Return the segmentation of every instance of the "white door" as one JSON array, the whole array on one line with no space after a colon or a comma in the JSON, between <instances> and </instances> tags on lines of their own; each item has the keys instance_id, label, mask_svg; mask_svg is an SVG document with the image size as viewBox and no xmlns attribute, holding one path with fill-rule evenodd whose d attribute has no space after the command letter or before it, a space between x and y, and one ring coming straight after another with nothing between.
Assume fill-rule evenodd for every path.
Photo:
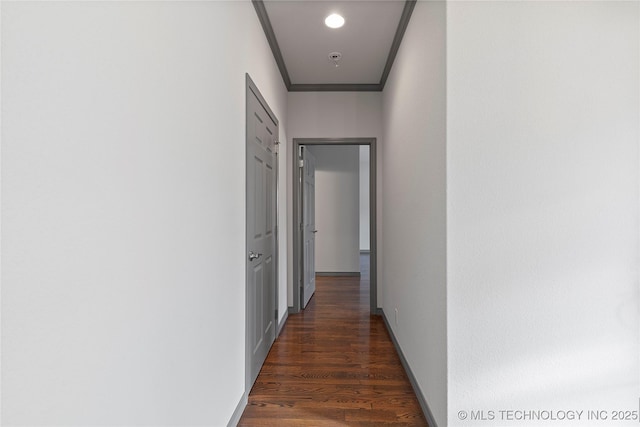
<instances>
[{"instance_id":1,"label":"white door","mask_svg":"<svg viewBox=\"0 0 640 427\"><path fill-rule=\"evenodd\" d=\"M306 307L308 303L315 291L315 235L317 231L315 228L315 170L316 162L315 158L307 148L303 146L302 153L303 160L302 175L303 188L302 195L303 243L302 247L303 265L302 308Z\"/></svg>"},{"instance_id":2,"label":"white door","mask_svg":"<svg viewBox=\"0 0 640 427\"><path fill-rule=\"evenodd\" d=\"M250 383L248 387L252 386L275 339L276 306L275 271L276 195L275 144L278 133L278 125L258 99L250 85L247 90L247 197L246 201L247 263L247 313L248 357L247 365Z\"/></svg>"}]
</instances>

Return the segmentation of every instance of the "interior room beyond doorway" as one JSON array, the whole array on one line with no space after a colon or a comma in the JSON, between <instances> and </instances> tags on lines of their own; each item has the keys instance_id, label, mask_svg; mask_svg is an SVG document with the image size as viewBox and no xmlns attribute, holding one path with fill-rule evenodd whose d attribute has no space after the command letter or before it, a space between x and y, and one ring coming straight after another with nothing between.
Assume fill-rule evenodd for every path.
<instances>
[{"instance_id":1,"label":"interior room beyond doorway","mask_svg":"<svg viewBox=\"0 0 640 427\"><path fill-rule=\"evenodd\" d=\"M361 276L361 254L369 255L372 268L376 265L375 250L375 208L375 165L375 139L371 138L346 140L319 140L293 139L299 158L296 167L301 171L297 182L299 186L294 193L299 218L294 219L295 229L302 232L294 237L299 251L293 250L297 260L298 272L293 276L301 278L303 284L309 281L309 268L314 268L314 276ZM309 285L297 290L298 296L294 296L294 302L298 302L300 309L309 301ZM374 269L371 282L371 302L372 312L376 312L377 304ZM313 241L309 239L305 215L313 221ZM303 171L313 162L313 185L309 180L309 171ZM313 206L314 214L309 216L309 206ZM309 204L309 196L314 198L313 203ZM311 252L313 263L308 259ZM314 247L309 249L311 243Z\"/></svg>"},{"instance_id":2,"label":"interior room beyond doorway","mask_svg":"<svg viewBox=\"0 0 640 427\"><path fill-rule=\"evenodd\" d=\"M315 155L315 227L318 231L316 235L315 266L316 274L320 276L339 276L360 275L360 252L364 250L369 253L369 209L368 202L369 146L347 146L310 146L306 148Z\"/></svg>"}]
</instances>

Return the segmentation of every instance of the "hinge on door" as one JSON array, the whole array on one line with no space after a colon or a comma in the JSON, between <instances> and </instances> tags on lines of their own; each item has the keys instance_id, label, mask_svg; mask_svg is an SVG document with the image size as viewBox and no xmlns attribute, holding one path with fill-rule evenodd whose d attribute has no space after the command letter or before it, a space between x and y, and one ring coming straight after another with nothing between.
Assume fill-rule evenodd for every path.
<instances>
[{"instance_id":1,"label":"hinge on door","mask_svg":"<svg viewBox=\"0 0 640 427\"><path fill-rule=\"evenodd\" d=\"M304 167L304 159L299 159L299 167L302 168Z\"/></svg>"}]
</instances>

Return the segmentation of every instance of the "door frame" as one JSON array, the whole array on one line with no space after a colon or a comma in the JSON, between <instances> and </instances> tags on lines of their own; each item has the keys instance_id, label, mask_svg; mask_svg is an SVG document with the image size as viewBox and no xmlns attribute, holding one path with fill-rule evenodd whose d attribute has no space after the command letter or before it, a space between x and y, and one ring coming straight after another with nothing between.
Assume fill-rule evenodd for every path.
<instances>
[{"instance_id":1,"label":"door frame","mask_svg":"<svg viewBox=\"0 0 640 427\"><path fill-rule=\"evenodd\" d=\"M302 188L300 181L301 175L299 164L299 152L301 146L326 146L330 145L343 146L370 146L369 173L369 196L370 240L370 314L380 315L380 311L377 306L377 214L376 210L377 204L376 200L377 186L377 169L376 138L368 137L366 138L293 138L292 155L292 176L293 180L292 203L293 213L292 217L293 287L293 306L289 308L290 313L297 313L301 311L301 290L300 292L302 265L302 235L299 225L303 219L300 205Z\"/></svg>"},{"instance_id":2,"label":"door frame","mask_svg":"<svg viewBox=\"0 0 640 427\"><path fill-rule=\"evenodd\" d=\"M279 133L279 121L269 106L261 93L247 72L246 72L245 85L245 141L244 145L245 151L245 249L244 253L245 265L245 393L248 394L254 384L251 381L251 368L252 364L251 349L251 340L249 334L249 309L250 305L249 296L249 281L247 263L247 257L250 249L247 244L248 225L249 217L246 212L247 208L247 201L249 185L248 176L249 151L247 148L248 143L249 109L249 98L254 95L270 117L278 127ZM279 308L279 232L278 224L279 186L279 135L276 135L275 150L275 181L275 222L274 235L275 245L273 258L274 268L274 324L275 340L278 336Z\"/></svg>"}]
</instances>

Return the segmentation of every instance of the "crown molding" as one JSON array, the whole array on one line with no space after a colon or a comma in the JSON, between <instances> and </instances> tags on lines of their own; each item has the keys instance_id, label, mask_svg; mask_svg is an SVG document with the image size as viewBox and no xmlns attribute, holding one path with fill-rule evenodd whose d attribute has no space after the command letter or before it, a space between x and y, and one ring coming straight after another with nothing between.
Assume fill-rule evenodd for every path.
<instances>
[{"instance_id":1,"label":"crown molding","mask_svg":"<svg viewBox=\"0 0 640 427\"><path fill-rule=\"evenodd\" d=\"M252 0L255 9L270 47L286 88L290 92L317 92L340 91L355 91L378 92L383 90L405 33L407 27L416 4L417 0L406 0L401 16L383 71L381 78L379 83L363 84L294 84L292 83L287 69L263 0Z\"/></svg>"}]
</instances>

